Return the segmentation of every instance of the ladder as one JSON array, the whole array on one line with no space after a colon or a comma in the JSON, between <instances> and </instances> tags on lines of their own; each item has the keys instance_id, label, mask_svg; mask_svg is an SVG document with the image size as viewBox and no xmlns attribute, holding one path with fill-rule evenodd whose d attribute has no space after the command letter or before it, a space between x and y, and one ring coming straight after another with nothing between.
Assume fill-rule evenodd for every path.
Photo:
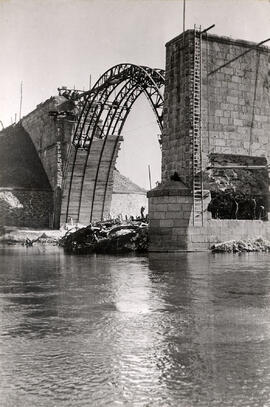
<instances>
[{"instance_id":1,"label":"ladder","mask_svg":"<svg viewBox=\"0 0 270 407\"><path fill-rule=\"evenodd\" d=\"M191 140L192 162L192 178L193 200L193 226L203 226L203 190L202 167L202 149L201 126L201 68L202 64L201 53L202 55L201 46L201 27L198 28L194 25L194 44L193 65L191 73L192 89L191 107L192 117L192 135Z\"/></svg>"}]
</instances>

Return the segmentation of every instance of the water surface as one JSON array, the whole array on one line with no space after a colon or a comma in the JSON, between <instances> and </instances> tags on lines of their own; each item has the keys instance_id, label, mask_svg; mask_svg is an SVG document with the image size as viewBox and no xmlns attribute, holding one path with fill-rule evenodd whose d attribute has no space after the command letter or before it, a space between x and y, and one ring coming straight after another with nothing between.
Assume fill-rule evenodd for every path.
<instances>
[{"instance_id":1,"label":"water surface","mask_svg":"<svg viewBox=\"0 0 270 407\"><path fill-rule=\"evenodd\" d=\"M125 256L67 256L59 248L29 247L9 247L0 249L0 403L2 407L30 406L96 406L191 407L200 406L265 407L270 405L270 285L269 254L215 255L209 253L191 254L151 254L147 257Z\"/></svg>"}]
</instances>

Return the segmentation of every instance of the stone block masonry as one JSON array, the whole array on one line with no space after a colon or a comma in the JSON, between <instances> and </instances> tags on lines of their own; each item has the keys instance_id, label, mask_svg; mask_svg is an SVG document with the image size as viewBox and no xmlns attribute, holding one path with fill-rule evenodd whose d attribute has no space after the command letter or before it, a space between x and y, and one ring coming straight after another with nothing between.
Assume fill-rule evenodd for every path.
<instances>
[{"instance_id":1,"label":"stone block masonry","mask_svg":"<svg viewBox=\"0 0 270 407\"><path fill-rule=\"evenodd\" d=\"M269 163L270 155L270 146L269 142L270 128L270 49L265 47L254 48L254 43L209 35L202 40L202 143L204 156L206 162L208 153L234 154L256 156L265 156ZM221 67L228 63L225 67Z\"/></svg>"},{"instance_id":2,"label":"stone block masonry","mask_svg":"<svg viewBox=\"0 0 270 407\"><path fill-rule=\"evenodd\" d=\"M25 227L46 228L53 225L53 193L47 176L42 165L29 135L20 123L3 130L0 134L0 225Z\"/></svg>"},{"instance_id":3,"label":"stone block masonry","mask_svg":"<svg viewBox=\"0 0 270 407\"><path fill-rule=\"evenodd\" d=\"M176 251L181 250L183 251L190 250L194 245L190 238L190 234L193 227L193 198L190 190L182 184L171 181L166 183L166 188L162 185L148 192L149 204L149 230L150 242L149 251ZM209 202L209 193L204 193L204 205L206 209ZM209 212L205 211L203 214L203 222L207 222L210 217ZM202 235L204 233L202 228Z\"/></svg>"},{"instance_id":4,"label":"stone block masonry","mask_svg":"<svg viewBox=\"0 0 270 407\"><path fill-rule=\"evenodd\" d=\"M213 244L234 239L235 240L263 237L270 240L270 230L269 223L261 220L220 220L212 219L209 211L205 210L203 216L203 224L201 227L193 226L192 212L193 208L193 197L187 189L177 189L171 184L168 189L153 190L148 193L149 201L149 214L150 218L149 231L150 240L149 251L173 252L176 251L205 251L210 249ZM204 199L204 206L206 209L210 199L209 194L205 194Z\"/></svg>"},{"instance_id":5,"label":"stone block masonry","mask_svg":"<svg viewBox=\"0 0 270 407\"><path fill-rule=\"evenodd\" d=\"M87 224L91 221L97 221L103 218L108 218L111 212L111 206L113 187L113 176L115 169L115 165L122 138L109 135L104 145L104 139L93 137L90 153L80 147L77 151L72 143L74 121L78 112L71 101L62 96L55 96L38 105L36 109L21 119L19 123L0 132L0 187L14 187L26 194L21 198L24 203L17 209L8 208L5 201L2 206L0 220L3 224L27 226L27 218L30 226L50 227L57 228L72 218L73 222ZM29 209L26 197L29 190L29 202L34 202L36 210L40 210L41 215L39 226L35 212L32 220L30 215L34 208ZM47 206L47 214L43 216L45 202ZM42 202L42 190L46 196ZM39 206L37 196L41 197ZM25 208L25 217L21 207ZM48 224L43 224L46 217Z\"/></svg>"},{"instance_id":6,"label":"stone block masonry","mask_svg":"<svg viewBox=\"0 0 270 407\"><path fill-rule=\"evenodd\" d=\"M53 221L52 192L51 190L46 191L32 188L0 188L0 225L22 227L43 228L41 227L47 228L52 225Z\"/></svg>"},{"instance_id":7,"label":"stone block masonry","mask_svg":"<svg viewBox=\"0 0 270 407\"><path fill-rule=\"evenodd\" d=\"M113 182L113 173L120 143L120 140L114 154L113 161L111 164L112 155L114 151L115 143L115 137L109 135L106 144L100 165L100 170L98 176L94 202L93 199L94 187L100 154L103 144L103 139L94 138L91 150L89 156L85 150L78 150L74 166L73 165L74 161L75 149L71 144L70 154L65 171L65 179L63 187L61 217L61 223L67 222L68 218L72 218L73 222L78 222L86 225L90 223L90 211L92 200L93 204L92 222L100 220L102 216L105 218L109 216L111 205ZM71 180L73 188L69 189Z\"/></svg>"},{"instance_id":8,"label":"stone block masonry","mask_svg":"<svg viewBox=\"0 0 270 407\"><path fill-rule=\"evenodd\" d=\"M193 180L193 112L193 89L192 85L194 49L194 30L189 30L172 40L166 44L166 70L164 104L164 130L162 136L162 182L158 187L148 193L149 200L150 238L150 250L166 251L175 250L207 250L213 243L231 238L265 237L270 238L269 222L237 220L213 220L207 209L210 198L203 190L203 224L195 227L192 221L194 208L192 188ZM270 159L270 50L250 42L212 35L203 34L201 44L201 107L201 127L202 173L207 172L211 155L234 155L252 157L265 157L267 163ZM177 172L177 180L173 181L174 177Z\"/></svg>"},{"instance_id":9,"label":"stone block masonry","mask_svg":"<svg viewBox=\"0 0 270 407\"><path fill-rule=\"evenodd\" d=\"M270 123L270 49L265 47L253 48L256 44L249 42L211 35L204 35L202 39L201 110L203 169L208 163L208 155L212 153L265 156L269 163L270 155L270 145L269 141ZM176 171L184 183L188 185L191 181L191 168L192 156L190 134L191 126L190 111L190 102L192 98L192 90L189 86L192 70L190 63L193 53L193 30L189 30L166 44L166 67L164 113L164 131L162 137L162 182L169 180L171 175ZM230 63L236 56L241 56ZM229 65L222 68L225 63Z\"/></svg>"},{"instance_id":10,"label":"stone block masonry","mask_svg":"<svg viewBox=\"0 0 270 407\"><path fill-rule=\"evenodd\" d=\"M104 140L94 138L89 158L85 150L79 149L76 154L76 161L73 168L73 161L75 149L71 143L73 132L73 123L68 120L50 117L49 112L73 111L75 105L62 96L50 98L21 120L23 126L30 136L37 151L53 191L53 211L54 227L57 228L71 218L75 222L90 224L90 212L98 163ZM108 137L100 165L100 169L96 183L95 198L93 205L92 221L100 220L102 216L107 217L110 211L113 183L113 173L121 139L115 149L115 137ZM71 178L72 176L72 186L69 192Z\"/></svg>"},{"instance_id":11,"label":"stone block masonry","mask_svg":"<svg viewBox=\"0 0 270 407\"><path fill-rule=\"evenodd\" d=\"M57 229L60 225L61 199L61 191L63 179L63 173L67 155L68 148L71 138L73 123L63 119L57 120L53 117L48 116L50 111L60 111L65 110L72 111L74 105L64 97L60 96L56 96L49 99L43 103L37 106L37 108L26 116L22 118L21 123L24 128L28 133L35 147L48 178L53 192L53 227Z\"/></svg>"}]
</instances>

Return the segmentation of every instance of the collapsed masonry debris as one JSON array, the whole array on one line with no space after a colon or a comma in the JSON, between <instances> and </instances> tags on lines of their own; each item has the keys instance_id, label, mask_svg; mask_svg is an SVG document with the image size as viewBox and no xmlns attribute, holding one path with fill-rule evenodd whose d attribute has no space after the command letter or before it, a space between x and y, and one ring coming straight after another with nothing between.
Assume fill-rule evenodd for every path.
<instances>
[{"instance_id":1,"label":"collapsed masonry debris","mask_svg":"<svg viewBox=\"0 0 270 407\"><path fill-rule=\"evenodd\" d=\"M211 201L207 209L212 213L212 219L233 219L268 220L268 187L269 181L267 167L267 160L263 157L252 157L236 155L222 154L211 154L209 158L211 163L204 175L204 187L211 191Z\"/></svg>"},{"instance_id":2,"label":"collapsed masonry debris","mask_svg":"<svg viewBox=\"0 0 270 407\"><path fill-rule=\"evenodd\" d=\"M267 240L262 238L256 238L258 239L238 240L239 241L234 240L218 243L212 246L212 252L217 253L228 253L251 252L269 252L270 250L270 241Z\"/></svg>"},{"instance_id":3,"label":"collapsed masonry debris","mask_svg":"<svg viewBox=\"0 0 270 407\"><path fill-rule=\"evenodd\" d=\"M73 224L73 222L66 224L59 230L36 230L28 228L6 227L0 227L0 244L9 245L15 245L19 244L28 247L39 245L50 245L63 247L66 252L77 254L98 253L138 252L146 252L148 249L148 216L134 219L131 215L129 220L124 221L118 218L92 224L87 226L80 224Z\"/></svg>"},{"instance_id":4,"label":"collapsed masonry debris","mask_svg":"<svg viewBox=\"0 0 270 407\"><path fill-rule=\"evenodd\" d=\"M211 192L211 201L209 205L208 204L208 209L211 213L213 219L234 219L267 220L268 214L265 205L265 201L264 197L256 196L250 196L243 193L237 193L232 190L225 190L227 191Z\"/></svg>"},{"instance_id":5,"label":"collapsed masonry debris","mask_svg":"<svg viewBox=\"0 0 270 407\"><path fill-rule=\"evenodd\" d=\"M120 223L119 220L116 220L100 222L79 229L75 231L69 230L64 237L60 239L59 243L67 252L76 254L99 253L139 252L146 252L148 249L148 225L146 222L145 217L134 221L128 221L124 223Z\"/></svg>"}]
</instances>

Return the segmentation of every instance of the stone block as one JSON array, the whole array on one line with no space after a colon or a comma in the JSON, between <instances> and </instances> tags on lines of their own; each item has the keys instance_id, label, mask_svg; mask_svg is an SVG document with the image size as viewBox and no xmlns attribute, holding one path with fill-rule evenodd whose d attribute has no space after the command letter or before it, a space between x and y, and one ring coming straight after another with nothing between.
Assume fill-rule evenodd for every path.
<instances>
[{"instance_id":1,"label":"stone block","mask_svg":"<svg viewBox=\"0 0 270 407\"><path fill-rule=\"evenodd\" d=\"M227 102L232 104L237 105L238 103L238 98L235 96L227 96Z\"/></svg>"},{"instance_id":2,"label":"stone block","mask_svg":"<svg viewBox=\"0 0 270 407\"><path fill-rule=\"evenodd\" d=\"M237 126L243 126L243 120L238 119L234 119L234 125Z\"/></svg>"},{"instance_id":3,"label":"stone block","mask_svg":"<svg viewBox=\"0 0 270 407\"><path fill-rule=\"evenodd\" d=\"M158 222L160 222L160 227L163 228L173 227L174 223L175 222L171 219L162 219Z\"/></svg>"},{"instance_id":4,"label":"stone block","mask_svg":"<svg viewBox=\"0 0 270 407\"><path fill-rule=\"evenodd\" d=\"M175 219L182 218L181 211L167 211L165 214L165 218L168 219Z\"/></svg>"},{"instance_id":5,"label":"stone block","mask_svg":"<svg viewBox=\"0 0 270 407\"><path fill-rule=\"evenodd\" d=\"M152 212L151 210L151 219L164 219L168 218L167 216L168 212L156 211Z\"/></svg>"},{"instance_id":6,"label":"stone block","mask_svg":"<svg viewBox=\"0 0 270 407\"><path fill-rule=\"evenodd\" d=\"M189 218L182 218L182 217L178 219L176 217L174 220L174 227L188 227L189 223Z\"/></svg>"},{"instance_id":7,"label":"stone block","mask_svg":"<svg viewBox=\"0 0 270 407\"><path fill-rule=\"evenodd\" d=\"M192 216L192 212L190 211L184 211L183 214L183 219L185 219L190 220Z\"/></svg>"},{"instance_id":8,"label":"stone block","mask_svg":"<svg viewBox=\"0 0 270 407\"><path fill-rule=\"evenodd\" d=\"M169 203L168 205L167 203L167 208L168 212L173 211L180 211L182 209L182 205L178 203Z\"/></svg>"},{"instance_id":9,"label":"stone block","mask_svg":"<svg viewBox=\"0 0 270 407\"><path fill-rule=\"evenodd\" d=\"M223 110L215 110L215 113L216 117L220 117L219 116L223 117Z\"/></svg>"},{"instance_id":10,"label":"stone block","mask_svg":"<svg viewBox=\"0 0 270 407\"><path fill-rule=\"evenodd\" d=\"M182 236L187 236L187 228L185 227L174 227L172 230L172 235L179 236L179 235Z\"/></svg>"},{"instance_id":11,"label":"stone block","mask_svg":"<svg viewBox=\"0 0 270 407\"><path fill-rule=\"evenodd\" d=\"M160 227L161 226L160 221L159 219L152 219L150 216L150 221L149 224L150 228ZM149 214L150 215L151 217L151 214Z\"/></svg>"},{"instance_id":12,"label":"stone block","mask_svg":"<svg viewBox=\"0 0 270 407\"><path fill-rule=\"evenodd\" d=\"M163 203L157 203L159 204L155 204L154 210L157 211L162 211L166 212L168 208L167 209L167 204Z\"/></svg>"},{"instance_id":13,"label":"stone block","mask_svg":"<svg viewBox=\"0 0 270 407\"><path fill-rule=\"evenodd\" d=\"M193 233L190 237L191 242L196 243L205 243L209 241L209 238L207 234L206 233L204 234L197 234L193 235Z\"/></svg>"}]
</instances>

